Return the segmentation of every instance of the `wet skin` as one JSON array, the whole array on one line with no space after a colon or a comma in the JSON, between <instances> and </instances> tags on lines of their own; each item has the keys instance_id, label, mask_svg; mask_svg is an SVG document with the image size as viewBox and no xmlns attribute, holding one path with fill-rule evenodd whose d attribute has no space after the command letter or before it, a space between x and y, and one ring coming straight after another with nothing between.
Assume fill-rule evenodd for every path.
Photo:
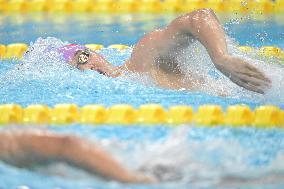
<instances>
[{"instance_id":1,"label":"wet skin","mask_svg":"<svg viewBox=\"0 0 284 189\"><path fill-rule=\"evenodd\" d=\"M195 40L199 40L206 49L215 67L219 70L233 82L238 85L252 91L259 93L263 93L271 87L271 81L260 71L255 67L247 63L246 61L228 54L227 46L225 38L225 33L214 12L210 9L201 9L176 18L169 25L162 29L156 30L149 33L142 37L134 47L130 58L121 66L116 67L109 63L100 55L95 52L91 53L90 59L86 65L78 65L78 68L83 70L88 69L95 70L109 77L118 77L125 71L143 73L148 72L160 87L178 89L198 90L198 85L204 82L202 78L197 75L190 75L185 78L180 69L176 61L177 55L186 48ZM76 67L76 55L70 63Z\"/></svg>"},{"instance_id":2,"label":"wet skin","mask_svg":"<svg viewBox=\"0 0 284 189\"><path fill-rule=\"evenodd\" d=\"M42 130L36 130L19 129L15 130L0 131L0 160L19 167L29 167L38 164L45 164L58 161L67 163L85 170L93 174L101 176L105 178L122 182L133 183L144 183L155 182L155 179L147 177L142 174L131 171L125 168L110 155L98 146L86 140L74 136L58 134Z\"/></svg>"},{"instance_id":3,"label":"wet skin","mask_svg":"<svg viewBox=\"0 0 284 189\"><path fill-rule=\"evenodd\" d=\"M262 73L258 69L241 59L228 54L224 31L212 10L208 9L201 9L191 13L181 16L172 21L168 26L163 29L153 31L143 37L135 46L131 55L130 59L121 66L116 67L109 63L100 55L94 52L91 53L87 64L78 65L77 61L79 54L76 54L70 64L82 70L91 69L99 72L109 77L118 77L125 71L143 73L148 72L157 82L162 87L177 89L181 88L185 88L190 90L195 89L194 82L202 82L202 78L193 77L188 80L184 81L182 73L175 60L177 54L189 45L193 40L199 40L206 48L216 68L238 85L255 92L262 93L270 86L270 80ZM37 162L47 162L60 160L80 167L92 173L96 173L106 178L113 179L122 182L138 183L153 182L157 180L133 172L128 170L118 163L114 158L94 144L82 139L73 136L61 135L53 133L40 131L20 131L15 130L7 132L0 132L0 160L20 166L23 166Z\"/></svg>"}]
</instances>

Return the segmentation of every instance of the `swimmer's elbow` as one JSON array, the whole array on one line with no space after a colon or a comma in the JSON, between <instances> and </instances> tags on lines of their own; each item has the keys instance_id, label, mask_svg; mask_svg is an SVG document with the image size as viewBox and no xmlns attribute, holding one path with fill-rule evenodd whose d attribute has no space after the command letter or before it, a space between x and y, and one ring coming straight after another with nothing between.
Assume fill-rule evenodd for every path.
<instances>
[{"instance_id":1,"label":"swimmer's elbow","mask_svg":"<svg viewBox=\"0 0 284 189\"><path fill-rule=\"evenodd\" d=\"M199 26L202 22L203 23L209 24L209 22L212 18L216 19L216 16L213 10L209 8L202 8L186 14L180 17L179 17L175 20L174 21L172 25L177 28L180 28L180 30L185 30L185 31L189 30L189 32L193 33L191 28L195 28Z\"/></svg>"}]
</instances>

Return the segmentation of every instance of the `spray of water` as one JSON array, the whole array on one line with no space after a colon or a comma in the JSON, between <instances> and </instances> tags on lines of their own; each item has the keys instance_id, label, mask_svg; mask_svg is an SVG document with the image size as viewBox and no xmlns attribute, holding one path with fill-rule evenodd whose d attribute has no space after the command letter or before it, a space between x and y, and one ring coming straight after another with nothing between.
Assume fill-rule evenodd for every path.
<instances>
[{"instance_id":1,"label":"spray of water","mask_svg":"<svg viewBox=\"0 0 284 189\"><path fill-rule=\"evenodd\" d=\"M0 76L0 83L2 87L3 99L9 93L4 91L17 88L21 88L23 91L36 82L45 90L45 94L54 94L58 93L58 99L76 99L78 93L86 95L100 93L113 93L113 90L119 90L116 92L127 89L129 93L141 90L137 83L141 83L147 87L142 87L144 91L149 87L155 87L155 83L148 74L129 74L123 77L116 79L107 78L92 71L83 72L75 69L65 63L61 55L56 49L61 46L68 43L55 38L50 37L45 39L40 38L30 45L28 52L24 56L22 63L15 66L10 70ZM197 41L193 43L186 49L179 54L178 58L178 62L184 73L190 75L195 75L202 78L205 82L200 83L196 82L199 91L215 95L225 94L227 96L240 99L247 98L255 102L266 103L270 103L280 105L284 103L284 84L283 80L284 70L282 65L276 63L276 60L272 58L264 60L259 57L256 52L248 54L243 53L237 48L237 44L231 39L227 38L229 52L234 55L242 58L259 68L262 71L272 80L272 88L267 91L265 95L256 94L240 87L233 83L215 68L205 48ZM117 62L116 55L101 51L110 61ZM67 88L72 88L73 92L66 91ZM125 55L131 55L129 50ZM105 83L110 83L110 85L105 85ZM26 86L25 88L20 86ZM65 93L61 92L65 90Z\"/></svg>"},{"instance_id":2,"label":"spray of water","mask_svg":"<svg viewBox=\"0 0 284 189\"><path fill-rule=\"evenodd\" d=\"M154 141L145 140L138 143L137 141L118 141L115 139L109 139L101 141L96 141L101 146L111 152L121 163L130 168L147 174L167 183L183 184L201 187L201 186L232 187L250 186L255 187L265 184L284 184L283 180L284 176L284 166L283 161L284 155L283 151L278 151L276 157L271 153L271 160L267 163L260 165L251 162L254 157L261 159L264 154L258 152L258 146L254 145L249 148L245 147L237 138L228 138L225 136L233 130L228 129L220 130L219 137L209 135L214 133L207 132L208 137L201 140L193 139L202 133L201 128L200 130L186 126L175 129L165 138ZM257 136L259 131L243 131L248 133L253 132Z\"/></svg>"},{"instance_id":3,"label":"spray of water","mask_svg":"<svg viewBox=\"0 0 284 189\"><path fill-rule=\"evenodd\" d=\"M234 139L216 138L212 140L197 141L188 139L187 133L195 132L190 128L181 128L176 130L163 140L159 141L147 141L136 144L129 149L130 141L124 143L120 141L106 140L98 141L99 144L112 152L116 158L132 169L145 172L162 180L168 182L190 183L199 185L220 185L224 186L241 183L248 183L252 184L262 182L270 182L275 179L278 181L283 180L283 156L280 152L276 158L271 164L261 167L254 167L248 163L248 157L257 152L241 146L239 141ZM90 71L85 73L73 68L64 62L61 55L55 50L66 43L55 38L39 39L30 45L29 51L24 57L23 62L19 64L4 74L0 76L0 84L8 89L17 84L21 90L25 90L25 87L34 81L45 84L44 93L50 93L59 92L57 97L70 98L75 98L77 93L73 94L68 91L61 90L70 87L80 94L96 96L96 91L100 92L100 99L109 92L113 93L121 94L122 88L126 88L134 93L138 92L140 88L130 83L133 83L124 79L110 79ZM259 95L248 91L237 86L215 69L204 47L200 43L195 42L178 57L179 64L185 72L195 73L203 77L206 81L204 85L200 86L200 90L212 94L217 94L222 90L234 97L239 98L247 97L252 99L258 101L280 104L284 102L284 84L283 80L284 70L282 65L275 64L275 59L269 59L263 60L258 57L257 53L245 54L239 51L235 42L228 38L229 49L230 53L245 59L250 63L257 67L270 77L273 83L271 89L264 95ZM133 75L143 83L150 78L146 76ZM106 82L113 83L113 85L105 85ZM94 83L94 77L98 78ZM154 82L149 81L152 86ZM39 89L35 92L40 93Z\"/></svg>"},{"instance_id":4,"label":"spray of water","mask_svg":"<svg viewBox=\"0 0 284 189\"><path fill-rule=\"evenodd\" d=\"M265 59L259 56L256 50L248 54L248 53L241 52L238 48L238 44L231 38L227 37L228 50L230 54L241 58L245 60L249 63L255 66L271 79L272 83L272 88L266 91L265 95L260 95L253 92L247 90L238 86L232 82L225 76L215 68L213 63L210 58L205 48L197 41L193 42L188 48L181 52L178 58L179 64L184 72L190 75L196 75L203 78L205 82L198 83L200 91L202 91L214 95L226 94L225 95L237 98L246 98L253 99L260 102L267 103L278 104L283 104L284 102L283 94L284 90L284 76L283 78L284 70L284 66L278 63L282 61L272 58L267 58Z\"/></svg>"}]
</instances>

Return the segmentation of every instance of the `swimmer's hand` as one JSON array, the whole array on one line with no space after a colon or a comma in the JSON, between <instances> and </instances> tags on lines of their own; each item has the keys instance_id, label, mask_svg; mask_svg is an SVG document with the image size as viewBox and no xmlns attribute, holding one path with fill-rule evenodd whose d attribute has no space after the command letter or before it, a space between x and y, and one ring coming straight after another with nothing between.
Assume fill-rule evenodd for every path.
<instances>
[{"instance_id":1,"label":"swimmer's hand","mask_svg":"<svg viewBox=\"0 0 284 189\"><path fill-rule=\"evenodd\" d=\"M271 81L260 71L255 67L254 66L249 64L243 60L239 58L231 56L225 56L221 59L215 60L214 62L217 69L218 69L225 75L233 82L240 86L249 90L252 91L259 93L264 94L265 90L269 89L271 86Z\"/></svg>"}]
</instances>

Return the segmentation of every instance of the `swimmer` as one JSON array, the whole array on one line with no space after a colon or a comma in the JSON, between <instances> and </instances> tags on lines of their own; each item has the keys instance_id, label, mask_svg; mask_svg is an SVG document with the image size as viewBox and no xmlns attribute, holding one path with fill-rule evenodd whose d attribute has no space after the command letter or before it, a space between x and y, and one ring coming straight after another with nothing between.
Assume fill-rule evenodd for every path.
<instances>
[{"instance_id":1,"label":"swimmer","mask_svg":"<svg viewBox=\"0 0 284 189\"><path fill-rule=\"evenodd\" d=\"M87 141L74 136L63 135L41 130L28 130L24 131L18 130L12 130L8 131L0 131L0 161L1 161L20 167L26 167L33 166L37 164L45 164L55 162L64 162L83 169L89 172L103 177L108 179L115 180L126 183L154 183L156 179L145 176L141 173L137 173L126 169L107 153L96 145Z\"/></svg>"},{"instance_id":2,"label":"swimmer","mask_svg":"<svg viewBox=\"0 0 284 189\"><path fill-rule=\"evenodd\" d=\"M66 45L59 49L66 61L79 69L84 70L88 69L95 70L109 77L117 77L126 72L145 73L149 73L150 75L160 87L174 89L178 89L199 90L195 83L203 83L205 80L197 75L185 75L182 71L177 62L177 56L192 43L197 40L205 47L215 67L236 84L251 91L263 94L271 85L271 81L258 69L240 58L233 56L228 53L225 37L225 33L215 14L211 9L200 9L176 18L169 25L164 28L150 32L140 39L133 49L130 59L120 66L115 66L111 64L103 57L95 52L90 50L83 46L75 44Z\"/></svg>"}]
</instances>

